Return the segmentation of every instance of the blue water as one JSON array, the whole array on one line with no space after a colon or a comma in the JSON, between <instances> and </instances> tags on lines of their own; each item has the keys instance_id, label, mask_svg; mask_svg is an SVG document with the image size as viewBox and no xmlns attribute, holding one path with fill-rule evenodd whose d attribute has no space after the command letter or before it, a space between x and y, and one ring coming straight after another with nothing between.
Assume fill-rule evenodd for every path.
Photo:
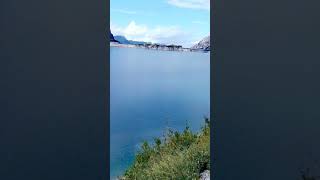
<instances>
[{"instance_id":1,"label":"blue water","mask_svg":"<svg viewBox=\"0 0 320 180\"><path fill-rule=\"evenodd\" d=\"M111 47L110 54L110 107L110 126L110 168L111 178L121 175L128 166L133 162L134 154L137 150L142 140L150 140L163 135L167 126L176 130L181 130L185 127L187 122L193 130L198 130L204 122L202 117L209 116L210 110L210 53L161 51L141 49Z\"/></svg>"}]
</instances>

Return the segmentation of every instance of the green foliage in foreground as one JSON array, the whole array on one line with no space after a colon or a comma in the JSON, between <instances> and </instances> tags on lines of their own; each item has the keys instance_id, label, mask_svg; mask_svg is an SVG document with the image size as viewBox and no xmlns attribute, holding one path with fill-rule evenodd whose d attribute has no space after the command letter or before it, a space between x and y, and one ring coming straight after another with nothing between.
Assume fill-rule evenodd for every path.
<instances>
[{"instance_id":1,"label":"green foliage in foreground","mask_svg":"<svg viewBox=\"0 0 320 180\"><path fill-rule=\"evenodd\" d=\"M136 156L133 164L125 173L121 179L126 180L145 180L174 179L176 180L199 179L200 173L207 169L210 169L210 121L206 117L205 124L199 133L193 133L187 125L184 131L180 133L176 131L169 130L169 131L162 140L159 138L155 138L153 144L151 145L147 142L143 143L140 150Z\"/></svg>"}]
</instances>

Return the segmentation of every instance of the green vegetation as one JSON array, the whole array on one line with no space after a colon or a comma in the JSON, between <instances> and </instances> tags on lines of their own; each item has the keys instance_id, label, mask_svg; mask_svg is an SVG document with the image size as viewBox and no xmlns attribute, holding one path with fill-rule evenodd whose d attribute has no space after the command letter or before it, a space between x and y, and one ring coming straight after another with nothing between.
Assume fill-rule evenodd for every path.
<instances>
[{"instance_id":1,"label":"green vegetation","mask_svg":"<svg viewBox=\"0 0 320 180\"><path fill-rule=\"evenodd\" d=\"M208 118L205 118L205 124L199 133L193 133L187 125L182 133L175 131L169 130L162 139L156 137L151 145L147 142L143 142L141 149L136 155L133 165L130 167L120 179L125 180L136 180L171 179L180 180L195 179L199 179L201 172L210 168L210 122Z\"/></svg>"}]
</instances>

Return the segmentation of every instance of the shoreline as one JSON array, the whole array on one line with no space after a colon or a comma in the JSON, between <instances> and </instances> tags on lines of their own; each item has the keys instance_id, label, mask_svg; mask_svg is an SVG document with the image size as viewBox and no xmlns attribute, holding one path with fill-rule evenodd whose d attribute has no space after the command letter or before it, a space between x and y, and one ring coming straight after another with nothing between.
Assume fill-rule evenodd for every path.
<instances>
[{"instance_id":1,"label":"shoreline","mask_svg":"<svg viewBox=\"0 0 320 180\"><path fill-rule=\"evenodd\" d=\"M138 179L152 179L152 177L157 177L160 179L187 179L210 180L210 119L204 118L205 123L199 131L193 132L187 124L183 131L174 131L173 129L169 129L162 137L156 137L152 142L142 141L141 148L135 155L134 162L127 168L123 174L117 177L117 180Z\"/></svg>"},{"instance_id":2,"label":"shoreline","mask_svg":"<svg viewBox=\"0 0 320 180\"><path fill-rule=\"evenodd\" d=\"M196 50L188 48L172 49L157 48L149 47L151 48L147 47L146 47L142 45L125 44L122 44L115 42L110 42L110 47L114 47L127 48L135 48L151 50L163 51L167 51L184 52L197 52L206 53L210 53L210 51L203 50L199 49L201 50Z\"/></svg>"}]
</instances>

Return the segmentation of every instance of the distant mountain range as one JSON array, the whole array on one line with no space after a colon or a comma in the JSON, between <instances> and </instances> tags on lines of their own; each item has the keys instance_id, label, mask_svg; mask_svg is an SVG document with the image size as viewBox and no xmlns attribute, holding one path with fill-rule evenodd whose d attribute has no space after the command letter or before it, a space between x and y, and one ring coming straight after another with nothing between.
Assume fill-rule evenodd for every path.
<instances>
[{"instance_id":1,"label":"distant mountain range","mask_svg":"<svg viewBox=\"0 0 320 180\"><path fill-rule=\"evenodd\" d=\"M139 45L147 44L147 42L139 41L135 41L126 39L126 37L118 35L113 37L115 38L114 39L118 41L119 43L124 44Z\"/></svg>"},{"instance_id":2,"label":"distant mountain range","mask_svg":"<svg viewBox=\"0 0 320 180\"><path fill-rule=\"evenodd\" d=\"M183 48L182 46L178 45L172 45L174 44L169 45L153 43L148 42L138 41L128 40L126 37L118 35L114 36L113 35L110 29L110 42L114 42L119 45L116 46L127 47L125 46L132 47L136 47L150 49L161 50L180 51L210 51L210 36L208 36L204 38L198 43L194 45L190 48Z\"/></svg>"},{"instance_id":3,"label":"distant mountain range","mask_svg":"<svg viewBox=\"0 0 320 180\"><path fill-rule=\"evenodd\" d=\"M208 37L203 38L200 42L191 47L190 49L195 50L199 50L210 51L210 36L206 36Z\"/></svg>"}]
</instances>

